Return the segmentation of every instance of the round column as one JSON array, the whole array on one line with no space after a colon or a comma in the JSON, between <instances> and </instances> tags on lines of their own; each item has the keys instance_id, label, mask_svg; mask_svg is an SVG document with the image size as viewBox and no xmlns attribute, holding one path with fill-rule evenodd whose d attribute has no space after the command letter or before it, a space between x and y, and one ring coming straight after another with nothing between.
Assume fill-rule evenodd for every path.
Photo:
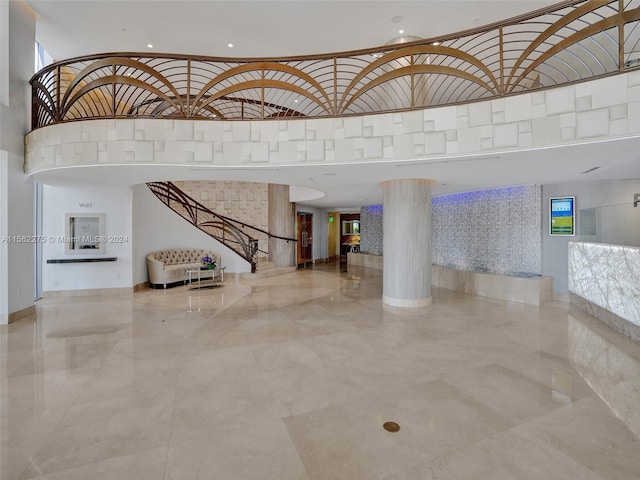
<instances>
[{"instance_id":1,"label":"round column","mask_svg":"<svg viewBox=\"0 0 640 480\"><path fill-rule=\"evenodd\" d=\"M269 232L274 235L289 238L295 238L295 217L294 206L289 200L289 185L282 185L268 184L268 217ZM269 241L269 260L275 263L277 267L288 267L295 266L295 242L272 238L270 236Z\"/></svg>"},{"instance_id":2,"label":"round column","mask_svg":"<svg viewBox=\"0 0 640 480\"><path fill-rule=\"evenodd\" d=\"M384 190L383 217L383 260L384 264L383 277L383 303L394 306L407 307L419 307L431 305L431 179L404 179L384 182L381 184Z\"/></svg>"}]
</instances>

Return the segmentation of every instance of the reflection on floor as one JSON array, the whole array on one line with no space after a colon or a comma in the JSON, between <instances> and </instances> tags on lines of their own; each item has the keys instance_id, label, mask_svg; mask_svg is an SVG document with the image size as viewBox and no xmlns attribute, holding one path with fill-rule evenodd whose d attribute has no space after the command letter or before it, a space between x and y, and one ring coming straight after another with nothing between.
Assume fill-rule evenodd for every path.
<instances>
[{"instance_id":1,"label":"reflection on floor","mask_svg":"<svg viewBox=\"0 0 640 480\"><path fill-rule=\"evenodd\" d=\"M0 479L5 480L40 478L49 480L164 479L397 479L581 479L638 479L640 475L640 347L565 304L552 303L539 308L434 289L432 306L414 310L384 309L381 302L381 275L377 270L341 269L334 264L258 281L227 280L222 288L197 291L184 288L144 291L128 297L91 296L53 297L38 302L37 317L0 328ZM399 423L400 431L392 434L381 427L387 420Z\"/></svg>"}]
</instances>

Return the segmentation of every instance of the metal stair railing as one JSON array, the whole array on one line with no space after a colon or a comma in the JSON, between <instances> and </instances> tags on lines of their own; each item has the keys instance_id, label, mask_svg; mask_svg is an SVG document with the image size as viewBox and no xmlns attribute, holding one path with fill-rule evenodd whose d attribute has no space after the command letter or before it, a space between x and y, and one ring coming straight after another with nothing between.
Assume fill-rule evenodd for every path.
<instances>
[{"instance_id":1,"label":"metal stair railing","mask_svg":"<svg viewBox=\"0 0 640 480\"><path fill-rule=\"evenodd\" d=\"M147 183L148 188L167 206L190 223L211 237L222 243L251 264L251 272L255 274L257 267L257 253L268 253L259 248L259 240L245 231L247 230L263 234L270 238L274 238L279 240L296 242L298 240L272 234L262 229L214 212L191 197L171 182L151 182Z\"/></svg>"}]
</instances>

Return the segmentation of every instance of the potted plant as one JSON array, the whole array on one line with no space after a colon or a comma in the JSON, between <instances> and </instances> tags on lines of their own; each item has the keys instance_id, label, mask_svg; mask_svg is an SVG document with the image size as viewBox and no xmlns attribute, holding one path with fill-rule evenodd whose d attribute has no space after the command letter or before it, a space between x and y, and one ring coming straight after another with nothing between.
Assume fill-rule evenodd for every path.
<instances>
[{"instance_id":1,"label":"potted plant","mask_svg":"<svg viewBox=\"0 0 640 480\"><path fill-rule=\"evenodd\" d=\"M216 268L216 261L212 257L206 256L202 258L202 267L200 267L204 270L212 270Z\"/></svg>"}]
</instances>

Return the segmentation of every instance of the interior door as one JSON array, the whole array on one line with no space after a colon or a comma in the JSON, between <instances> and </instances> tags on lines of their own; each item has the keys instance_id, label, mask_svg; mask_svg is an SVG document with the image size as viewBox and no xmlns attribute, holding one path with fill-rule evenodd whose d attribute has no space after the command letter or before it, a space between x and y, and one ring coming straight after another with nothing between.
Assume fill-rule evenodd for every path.
<instances>
[{"instance_id":1,"label":"interior door","mask_svg":"<svg viewBox=\"0 0 640 480\"><path fill-rule=\"evenodd\" d=\"M297 237L298 241L297 256L297 264L305 264L313 261L312 250L313 237L312 236L312 223L313 215L308 213L297 213Z\"/></svg>"},{"instance_id":2,"label":"interior door","mask_svg":"<svg viewBox=\"0 0 640 480\"><path fill-rule=\"evenodd\" d=\"M340 214L337 212L328 212L328 262L334 262L337 260L339 253L339 246L340 234L339 230L340 218Z\"/></svg>"}]
</instances>

